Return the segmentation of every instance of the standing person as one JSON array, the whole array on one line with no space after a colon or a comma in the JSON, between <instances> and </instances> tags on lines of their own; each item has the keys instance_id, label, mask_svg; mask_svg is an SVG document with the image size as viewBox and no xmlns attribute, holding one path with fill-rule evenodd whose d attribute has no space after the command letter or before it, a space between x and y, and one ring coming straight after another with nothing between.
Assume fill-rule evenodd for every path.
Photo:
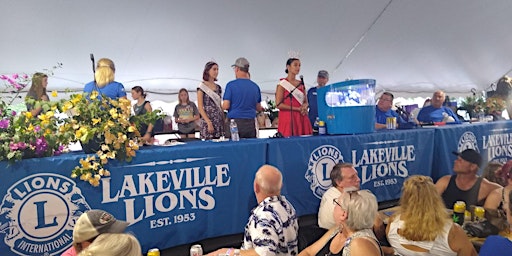
<instances>
[{"instance_id":1,"label":"standing person","mask_svg":"<svg viewBox=\"0 0 512 256\"><path fill-rule=\"evenodd\" d=\"M279 117L278 131L285 137L305 135L312 135L312 125L307 117L308 111L308 101L305 92L305 86L301 81L296 79L296 77L300 71L301 63L299 59L295 58L289 58L286 63L286 68L285 72L288 74L286 78L281 79L276 89L276 97L275 97L279 111Z\"/></svg>"},{"instance_id":2,"label":"standing person","mask_svg":"<svg viewBox=\"0 0 512 256\"><path fill-rule=\"evenodd\" d=\"M386 121L387 117L395 117L398 125L399 126L406 123L400 115L394 111L392 109L394 97L393 93L388 92L384 92L379 98L376 106L375 121L376 121L375 125L375 129L383 129L387 128Z\"/></svg>"},{"instance_id":3,"label":"standing person","mask_svg":"<svg viewBox=\"0 0 512 256\"><path fill-rule=\"evenodd\" d=\"M60 256L75 256L90 245L94 240L97 237L101 234L110 233L124 233L125 230L129 223L118 220L111 214L102 210L89 210L81 215L76 222L73 231L73 245Z\"/></svg>"},{"instance_id":4,"label":"standing person","mask_svg":"<svg viewBox=\"0 0 512 256\"><path fill-rule=\"evenodd\" d=\"M420 123L441 122L461 123L456 114L448 107L443 106L445 99L445 93L439 89L438 91L434 92L431 102L431 105L424 107L420 110L418 114L417 119Z\"/></svg>"},{"instance_id":5,"label":"standing person","mask_svg":"<svg viewBox=\"0 0 512 256\"><path fill-rule=\"evenodd\" d=\"M220 85L216 84L218 73L218 64L211 61L206 64L203 73L203 80L199 85L197 89L198 105L198 109L201 116L201 127L200 131L201 139L211 140L212 139L217 139L225 135L224 126L224 114L221 105L221 98L222 90Z\"/></svg>"},{"instance_id":6,"label":"standing person","mask_svg":"<svg viewBox=\"0 0 512 256\"><path fill-rule=\"evenodd\" d=\"M93 91L99 91L99 98L103 95L112 99L116 100L120 98L126 98L126 94L125 90L124 85L120 83L115 81L115 65L113 61L107 58L103 58L98 60L96 69L95 74L95 81L90 82L84 86L84 92L89 93Z\"/></svg>"},{"instance_id":7,"label":"standing person","mask_svg":"<svg viewBox=\"0 0 512 256\"><path fill-rule=\"evenodd\" d=\"M26 100L31 99L37 101L50 101L46 91L48 83L48 77L46 74L37 72L33 75L32 79L32 83L30 88L26 96ZM37 116L42 112L42 107L36 107L36 105L32 103L26 102L27 111L31 112L32 116Z\"/></svg>"},{"instance_id":8,"label":"standing person","mask_svg":"<svg viewBox=\"0 0 512 256\"><path fill-rule=\"evenodd\" d=\"M178 125L178 131L181 135L182 138L195 138L195 127L196 129L195 121L199 119L199 112L194 102L190 101L188 92L185 88L181 88L179 92L179 102L176 106L173 116L175 117L175 121Z\"/></svg>"},{"instance_id":9,"label":"standing person","mask_svg":"<svg viewBox=\"0 0 512 256\"><path fill-rule=\"evenodd\" d=\"M436 190L434 183L430 177L418 175L413 175L404 182L400 202L400 208L390 219L386 231L388 240L391 245L399 255L451 256L460 255L477 255L475 249L462 228L453 222L446 212L442 209L444 204L442 199Z\"/></svg>"},{"instance_id":10,"label":"standing person","mask_svg":"<svg viewBox=\"0 0 512 256\"><path fill-rule=\"evenodd\" d=\"M239 57L232 66L233 67L236 79L229 82L226 86L223 98L223 109L228 110L227 117L230 119L234 119L237 125L240 138L256 138L256 129L255 120L257 112L263 111L261 104L261 94L259 86L257 84L250 80L249 67L249 61L245 58ZM229 137L230 132L226 126L226 133Z\"/></svg>"},{"instance_id":11,"label":"standing person","mask_svg":"<svg viewBox=\"0 0 512 256\"><path fill-rule=\"evenodd\" d=\"M141 86L136 86L131 89L131 97L137 102L133 106L133 110L135 115L142 115L153 111L149 101L145 100L147 95L144 90ZM139 131L141 135L144 142L149 144L153 144L153 131L154 125L150 123L151 124L141 124Z\"/></svg>"},{"instance_id":12,"label":"standing person","mask_svg":"<svg viewBox=\"0 0 512 256\"><path fill-rule=\"evenodd\" d=\"M477 175L479 169L482 162L482 158L478 152L472 149L467 149L459 153L455 152L452 152L458 156L454 163L453 170L456 175L447 175L440 178L435 185L438 192L442 197L447 209L453 209L453 206L456 201L464 201L467 206L475 205L476 206L483 206L486 199L491 192L496 189L501 188L501 186Z\"/></svg>"},{"instance_id":13,"label":"standing person","mask_svg":"<svg viewBox=\"0 0 512 256\"><path fill-rule=\"evenodd\" d=\"M307 98L309 105L309 110L308 117L310 121L311 124L313 125L316 120L318 116L317 90L317 89L323 87L328 83L329 79L329 73L325 70L321 70L318 72L317 79L317 86L315 87L310 88L307 93Z\"/></svg>"},{"instance_id":14,"label":"standing person","mask_svg":"<svg viewBox=\"0 0 512 256\"><path fill-rule=\"evenodd\" d=\"M263 165L256 173L254 181L254 192L258 203L257 207L253 209L247 225L245 226L244 239L241 249L241 255L298 255L298 241L297 237L298 231L298 222L295 210L288 200L281 194L282 182L282 174L276 167L268 165ZM224 248L208 254L214 256L227 253L229 249Z\"/></svg>"}]
</instances>

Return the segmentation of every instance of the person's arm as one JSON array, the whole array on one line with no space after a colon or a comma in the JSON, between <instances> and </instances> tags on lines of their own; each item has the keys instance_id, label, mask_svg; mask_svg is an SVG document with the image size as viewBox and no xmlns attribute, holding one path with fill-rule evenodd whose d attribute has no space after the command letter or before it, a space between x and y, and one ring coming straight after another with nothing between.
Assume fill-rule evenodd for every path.
<instances>
[{"instance_id":1,"label":"person's arm","mask_svg":"<svg viewBox=\"0 0 512 256\"><path fill-rule=\"evenodd\" d=\"M193 112L193 117L191 121L196 121L200 118L199 116L199 112L197 107L194 102L190 102L191 106L192 104Z\"/></svg>"},{"instance_id":2,"label":"person's arm","mask_svg":"<svg viewBox=\"0 0 512 256\"><path fill-rule=\"evenodd\" d=\"M33 117L37 116L38 115L42 112L42 108L41 106L37 108L35 108L30 111ZM42 95L40 101L49 101L49 99L47 95Z\"/></svg>"},{"instance_id":3,"label":"person's arm","mask_svg":"<svg viewBox=\"0 0 512 256\"><path fill-rule=\"evenodd\" d=\"M485 201L484 206L485 209L497 209L501 201L501 190L503 189L495 189L489 194Z\"/></svg>"},{"instance_id":4,"label":"person's arm","mask_svg":"<svg viewBox=\"0 0 512 256\"><path fill-rule=\"evenodd\" d=\"M230 108L230 101L228 100L223 100L222 105L223 110L229 110Z\"/></svg>"},{"instance_id":5,"label":"person's arm","mask_svg":"<svg viewBox=\"0 0 512 256\"><path fill-rule=\"evenodd\" d=\"M202 90L198 89L197 93L198 105L198 109L201 116L204 120L205 122L210 123L211 123L211 121L208 116L204 109L204 105L203 101L204 93Z\"/></svg>"},{"instance_id":6,"label":"person's arm","mask_svg":"<svg viewBox=\"0 0 512 256\"><path fill-rule=\"evenodd\" d=\"M385 124L375 123L375 129L386 129L387 127L387 125Z\"/></svg>"},{"instance_id":7,"label":"person's arm","mask_svg":"<svg viewBox=\"0 0 512 256\"><path fill-rule=\"evenodd\" d=\"M327 231L322 237L306 248L299 253L298 256L313 256L317 254L328 242L333 234L337 229L337 227L333 227Z\"/></svg>"},{"instance_id":8,"label":"person's arm","mask_svg":"<svg viewBox=\"0 0 512 256\"><path fill-rule=\"evenodd\" d=\"M436 189L440 196L441 195L442 195L446 189L449 183L451 175L447 175L442 177L435 183L435 185Z\"/></svg>"},{"instance_id":9,"label":"person's arm","mask_svg":"<svg viewBox=\"0 0 512 256\"><path fill-rule=\"evenodd\" d=\"M476 256L478 255L473 245L462 228L458 225L452 223L452 227L449 232L448 237L448 243L450 247L453 251L457 253L458 256Z\"/></svg>"},{"instance_id":10,"label":"person's arm","mask_svg":"<svg viewBox=\"0 0 512 256\"><path fill-rule=\"evenodd\" d=\"M146 132L142 137L146 142L151 142L152 132L155 124L149 123ZM148 113L152 112L152 108L150 103L148 102L146 102L144 106L146 113Z\"/></svg>"}]
</instances>

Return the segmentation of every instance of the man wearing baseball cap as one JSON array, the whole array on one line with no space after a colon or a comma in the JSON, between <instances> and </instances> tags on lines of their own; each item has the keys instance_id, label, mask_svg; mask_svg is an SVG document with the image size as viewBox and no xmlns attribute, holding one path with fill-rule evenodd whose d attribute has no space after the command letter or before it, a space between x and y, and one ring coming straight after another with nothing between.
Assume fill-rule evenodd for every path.
<instances>
[{"instance_id":1,"label":"man wearing baseball cap","mask_svg":"<svg viewBox=\"0 0 512 256\"><path fill-rule=\"evenodd\" d=\"M236 79L229 82L226 86L223 98L222 108L228 111L227 116L229 120L234 119L237 125L240 138L256 138L256 126L255 120L257 112L263 111L261 104L261 94L259 86L257 84L250 80L249 71L249 61L245 58L239 57L232 66L235 73ZM226 127L226 136L230 136L229 127Z\"/></svg>"},{"instance_id":2,"label":"man wearing baseball cap","mask_svg":"<svg viewBox=\"0 0 512 256\"><path fill-rule=\"evenodd\" d=\"M464 201L468 207L472 205L483 206L485 200L490 193L494 190L501 187L500 185L489 181L486 179L477 175L477 173L482 163L482 158L478 152L473 149L467 149L461 152L452 152L458 157L454 162L453 172L454 171L456 175L446 175L438 180L435 185L437 190L442 197L447 208L452 209L455 202L458 201Z\"/></svg>"},{"instance_id":3,"label":"man wearing baseball cap","mask_svg":"<svg viewBox=\"0 0 512 256\"><path fill-rule=\"evenodd\" d=\"M322 87L326 85L328 83L329 79L329 73L325 70L321 70L318 72L317 79L317 86L313 87L308 90L307 95L309 106L308 118L309 118L312 126L314 126L315 121L318 116L317 97L317 89Z\"/></svg>"},{"instance_id":4,"label":"man wearing baseball cap","mask_svg":"<svg viewBox=\"0 0 512 256\"><path fill-rule=\"evenodd\" d=\"M101 234L108 233L124 233L125 230L129 223L118 220L111 214L102 210L91 210L82 214L78 219L73 230L73 246L64 252L61 256L77 256L79 253L93 242L95 238Z\"/></svg>"}]
</instances>

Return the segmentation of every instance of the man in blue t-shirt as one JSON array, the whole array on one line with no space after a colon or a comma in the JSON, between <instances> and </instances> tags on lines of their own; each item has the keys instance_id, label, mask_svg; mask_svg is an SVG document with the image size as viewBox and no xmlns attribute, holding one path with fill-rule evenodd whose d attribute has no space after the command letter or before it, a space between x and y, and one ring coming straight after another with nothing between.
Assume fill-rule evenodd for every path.
<instances>
[{"instance_id":1,"label":"man in blue t-shirt","mask_svg":"<svg viewBox=\"0 0 512 256\"><path fill-rule=\"evenodd\" d=\"M443 106L445 99L445 93L439 89L438 91L434 92L430 106L423 107L418 114L417 120L421 123L441 122L452 123L456 123L460 124L462 122L458 118L456 114L448 107Z\"/></svg>"},{"instance_id":2,"label":"man in blue t-shirt","mask_svg":"<svg viewBox=\"0 0 512 256\"><path fill-rule=\"evenodd\" d=\"M388 92L384 92L379 98L376 106L375 119L375 129L383 129L387 128L386 121L387 117L395 117L397 125L399 126L406 123L401 116L392 109L394 97L393 93Z\"/></svg>"},{"instance_id":3,"label":"man in blue t-shirt","mask_svg":"<svg viewBox=\"0 0 512 256\"><path fill-rule=\"evenodd\" d=\"M309 105L309 108L308 117L312 126L314 130L315 129L314 125L315 121L318 116L317 95L317 89L322 87L326 85L328 83L329 79L329 73L325 70L321 70L318 72L317 79L317 86L309 89L307 93L307 97Z\"/></svg>"},{"instance_id":4,"label":"man in blue t-shirt","mask_svg":"<svg viewBox=\"0 0 512 256\"><path fill-rule=\"evenodd\" d=\"M240 138L256 138L256 129L255 120L257 112L263 111L261 104L261 94L259 86L249 79L249 63L246 58L240 57L236 61L232 66L234 70L236 79L229 82L226 86L222 106L224 110L228 110L227 119L234 119L237 125ZM226 134L230 137L230 132ZM229 128L225 130L229 131Z\"/></svg>"}]
</instances>

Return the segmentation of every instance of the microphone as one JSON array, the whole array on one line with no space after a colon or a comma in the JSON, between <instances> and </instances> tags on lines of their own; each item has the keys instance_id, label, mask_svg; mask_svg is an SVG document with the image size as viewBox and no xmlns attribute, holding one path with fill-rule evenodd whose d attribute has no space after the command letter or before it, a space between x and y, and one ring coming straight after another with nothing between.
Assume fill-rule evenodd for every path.
<instances>
[{"instance_id":1,"label":"microphone","mask_svg":"<svg viewBox=\"0 0 512 256\"><path fill-rule=\"evenodd\" d=\"M300 75L301 84L305 86L304 79L303 80L303 75Z\"/></svg>"},{"instance_id":2,"label":"microphone","mask_svg":"<svg viewBox=\"0 0 512 256\"><path fill-rule=\"evenodd\" d=\"M94 56L91 52L90 56L91 62L92 60L92 65L93 73L95 73L95 61Z\"/></svg>"}]
</instances>

